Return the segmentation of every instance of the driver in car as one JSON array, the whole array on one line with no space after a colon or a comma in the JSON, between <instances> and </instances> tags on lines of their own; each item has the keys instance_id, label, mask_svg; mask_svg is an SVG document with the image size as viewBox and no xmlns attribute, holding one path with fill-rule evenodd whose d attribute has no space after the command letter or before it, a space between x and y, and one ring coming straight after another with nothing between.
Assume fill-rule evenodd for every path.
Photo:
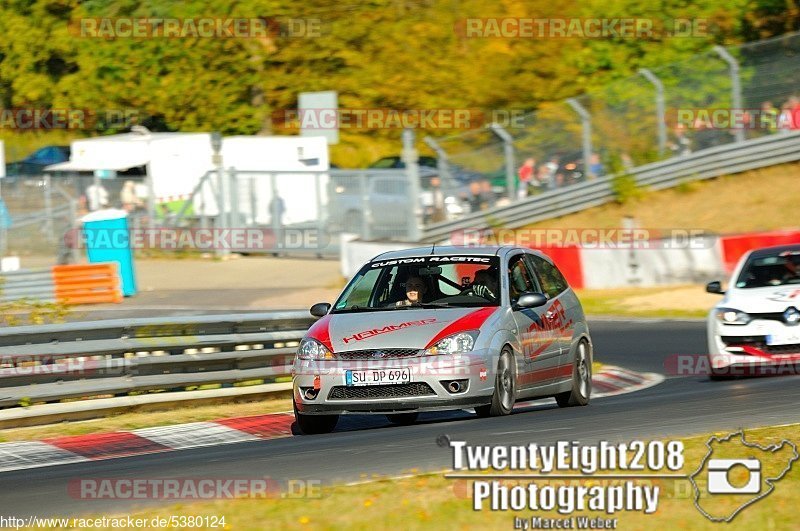
<instances>
[{"instance_id":1,"label":"driver in car","mask_svg":"<svg viewBox=\"0 0 800 531\"><path fill-rule=\"evenodd\" d=\"M463 292L465 294L472 294L491 300L496 299L498 291L496 277L490 269L483 269L476 272L474 281L468 289Z\"/></svg>"},{"instance_id":2,"label":"driver in car","mask_svg":"<svg viewBox=\"0 0 800 531\"><path fill-rule=\"evenodd\" d=\"M417 276L410 276L405 283L405 287L406 299L397 302L395 305L399 307L406 306L417 305L423 302L423 297L427 291L427 285L421 277Z\"/></svg>"}]
</instances>

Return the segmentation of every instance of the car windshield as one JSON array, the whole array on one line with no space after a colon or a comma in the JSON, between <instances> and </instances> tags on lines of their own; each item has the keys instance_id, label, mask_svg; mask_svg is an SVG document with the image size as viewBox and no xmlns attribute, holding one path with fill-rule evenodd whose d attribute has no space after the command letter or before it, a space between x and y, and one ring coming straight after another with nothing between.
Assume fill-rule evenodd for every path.
<instances>
[{"instance_id":1,"label":"car windshield","mask_svg":"<svg viewBox=\"0 0 800 531\"><path fill-rule=\"evenodd\" d=\"M481 256L459 255L455 256L430 256L374 261L365 265L348 285L334 306L333 313L365 311L391 311L418 308L476 307L498 306L500 302L499 279L499 259L495 256Z\"/></svg>"},{"instance_id":2,"label":"car windshield","mask_svg":"<svg viewBox=\"0 0 800 531\"><path fill-rule=\"evenodd\" d=\"M745 264L736 282L736 288L754 288L795 284L800 284L800 250L786 251L767 256L759 255L750 257Z\"/></svg>"}]
</instances>

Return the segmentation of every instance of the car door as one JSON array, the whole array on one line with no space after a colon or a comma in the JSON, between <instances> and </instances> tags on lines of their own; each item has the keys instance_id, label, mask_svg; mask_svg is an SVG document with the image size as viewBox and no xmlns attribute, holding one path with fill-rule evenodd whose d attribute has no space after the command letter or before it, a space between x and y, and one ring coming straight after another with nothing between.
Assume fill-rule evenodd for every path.
<instances>
[{"instance_id":1,"label":"car door","mask_svg":"<svg viewBox=\"0 0 800 531\"><path fill-rule=\"evenodd\" d=\"M574 311L576 299L563 276L554 264L539 256L532 254L527 254L526 259L548 300L548 304L543 307L544 311L543 317L559 349L558 368L554 370L554 381L559 381L571 378L572 374L571 346L575 330L576 317Z\"/></svg>"},{"instance_id":2,"label":"car door","mask_svg":"<svg viewBox=\"0 0 800 531\"><path fill-rule=\"evenodd\" d=\"M547 385L553 381L553 373L559 362L559 347L545 323L545 307L517 309L515 304L520 295L525 292L540 292L541 289L532 271L526 263L524 252L509 257L507 272L509 291L509 298L520 344L523 363L519 364L520 369L525 371L519 378L520 388L531 389Z\"/></svg>"}]
</instances>

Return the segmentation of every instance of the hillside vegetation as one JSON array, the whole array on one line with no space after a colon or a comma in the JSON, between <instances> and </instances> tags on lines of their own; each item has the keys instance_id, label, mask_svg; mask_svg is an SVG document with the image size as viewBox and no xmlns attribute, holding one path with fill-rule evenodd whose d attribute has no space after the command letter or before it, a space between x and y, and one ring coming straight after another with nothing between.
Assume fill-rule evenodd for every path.
<instances>
[{"instance_id":1,"label":"hillside vegetation","mask_svg":"<svg viewBox=\"0 0 800 531\"><path fill-rule=\"evenodd\" d=\"M800 163L792 163L701 181L683 184L673 189L649 192L645 190L641 198L624 204L607 204L574 214L533 224L529 228L550 228L555 229L578 228L620 228L622 219L626 215L633 216L640 227L657 229L701 229L722 234L729 233L792 228L796 229L800 224L794 214L800 201Z\"/></svg>"},{"instance_id":2,"label":"hillside vegetation","mask_svg":"<svg viewBox=\"0 0 800 531\"><path fill-rule=\"evenodd\" d=\"M0 108L119 110L135 110L145 125L155 131L221 131L226 134L285 133L272 118L297 107L297 94L302 91L337 90L340 108L534 110L543 102L562 99L631 75L643 67L654 68L687 58L716 44L729 45L776 35L800 28L800 14L795 3L772 0L705 0L690 3L680 0L585 0L578 5L567 0L457 0L376 0L343 4L333 0L298 2L291 0L190 0L174 2L147 0L6 0L0 10ZM492 17L599 18L703 19L709 32L687 38L656 36L644 40L631 38L468 38L459 30L467 19ZM276 33L263 37L107 38L81 34L81 19L114 18L260 18L275 21ZM334 163L355 167L398 150L400 131L396 129L342 131L341 143L332 149ZM74 137L116 132L116 124L101 123L75 130L29 132L0 127L0 137L6 142L10 160L21 157L38 145L65 142ZM286 34L292 20L313 21L313 35ZM453 132L440 129L426 132L438 135Z\"/></svg>"}]
</instances>

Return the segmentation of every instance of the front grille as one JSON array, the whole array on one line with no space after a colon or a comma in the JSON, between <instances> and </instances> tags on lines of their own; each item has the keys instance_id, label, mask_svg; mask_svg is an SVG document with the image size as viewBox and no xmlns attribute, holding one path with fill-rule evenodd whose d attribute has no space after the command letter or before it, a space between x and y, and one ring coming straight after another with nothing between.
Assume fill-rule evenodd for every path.
<instances>
[{"instance_id":1,"label":"front grille","mask_svg":"<svg viewBox=\"0 0 800 531\"><path fill-rule=\"evenodd\" d=\"M770 345L762 344L755 347L769 354L779 355L800 353L800 344L774 345Z\"/></svg>"},{"instance_id":2,"label":"front grille","mask_svg":"<svg viewBox=\"0 0 800 531\"><path fill-rule=\"evenodd\" d=\"M426 396L435 395L434 391L427 383L421 382L413 382L413 383L393 385L355 386L336 386L332 388L328 396L329 400L383 399Z\"/></svg>"},{"instance_id":3,"label":"front grille","mask_svg":"<svg viewBox=\"0 0 800 531\"><path fill-rule=\"evenodd\" d=\"M339 352L335 354L337 359L348 360L364 360L387 359L391 359L413 357L419 355L420 349L394 348L388 348L386 349L374 349L356 350L344 352Z\"/></svg>"}]
</instances>

